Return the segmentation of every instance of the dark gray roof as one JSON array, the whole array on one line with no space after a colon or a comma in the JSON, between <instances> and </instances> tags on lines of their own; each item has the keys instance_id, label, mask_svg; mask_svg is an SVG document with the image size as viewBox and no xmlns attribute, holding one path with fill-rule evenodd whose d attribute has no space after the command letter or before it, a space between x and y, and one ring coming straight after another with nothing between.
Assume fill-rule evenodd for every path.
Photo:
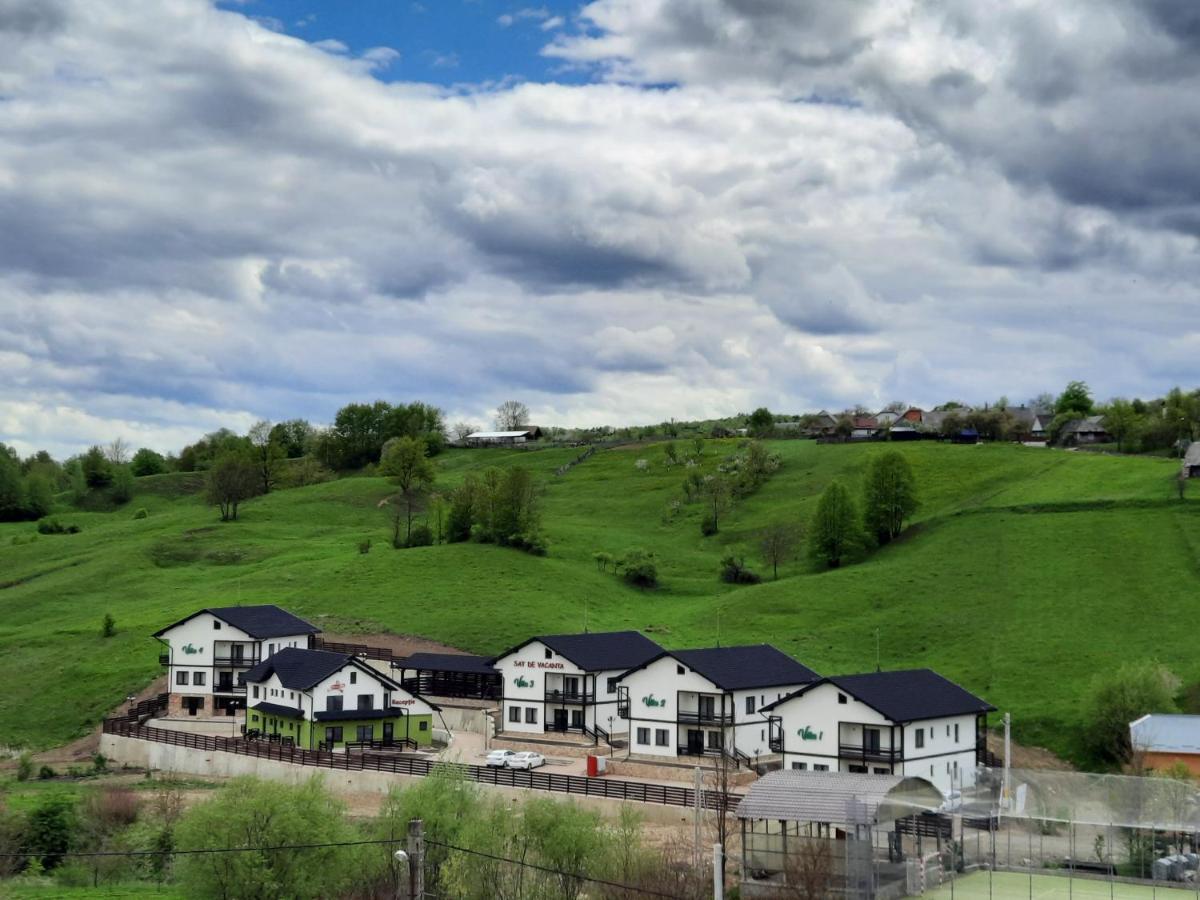
<instances>
[{"instance_id":1,"label":"dark gray roof","mask_svg":"<svg viewBox=\"0 0 1200 900\"><path fill-rule=\"evenodd\" d=\"M770 709L821 684L830 683L864 703L894 722L910 722L956 715L976 714L994 711L995 707L930 669L912 669L827 677L763 708Z\"/></svg>"},{"instance_id":2,"label":"dark gray roof","mask_svg":"<svg viewBox=\"0 0 1200 900\"><path fill-rule=\"evenodd\" d=\"M248 683L265 681L273 674L277 675L285 688L296 690L307 690L355 659L350 654L295 648L284 648L249 670L241 676L241 680Z\"/></svg>"},{"instance_id":3,"label":"dark gray roof","mask_svg":"<svg viewBox=\"0 0 1200 900\"><path fill-rule=\"evenodd\" d=\"M498 672L491 664L491 660L485 657L461 654L437 653L415 653L408 657L399 667L424 671L435 671L498 676Z\"/></svg>"},{"instance_id":4,"label":"dark gray roof","mask_svg":"<svg viewBox=\"0 0 1200 900\"><path fill-rule=\"evenodd\" d=\"M663 648L637 631L610 632L536 636L495 658L508 655L534 641L541 642L585 671L623 670L633 668L662 653Z\"/></svg>"},{"instance_id":5,"label":"dark gray roof","mask_svg":"<svg viewBox=\"0 0 1200 900\"><path fill-rule=\"evenodd\" d=\"M261 605L207 608L196 612L156 632L156 637L204 612L211 614L255 638L261 639L302 634L319 634L320 629L275 605Z\"/></svg>"},{"instance_id":6,"label":"dark gray roof","mask_svg":"<svg viewBox=\"0 0 1200 900\"><path fill-rule=\"evenodd\" d=\"M725 690L734 690L803 684L817 680L821 676L768 643L755 645L669 651L669 654Z\"/></svg>"},{"instance_id":7,"label":"dark gray roof","mask_svg":"<svg viewBox=\"0 0 1200 900\"><path fill-rule=\"evenodd\" d=\"M293 718L304 718L304 713L302 709L294 708L283 705L262 701L252 705L250 709L269 714Z\"/></svg>"},{"instance_id":8,"label":"dark gray roof","mask_svg":"<svg viewBox=\"0 0 1200 900\"><path fill-rule=\"evenodd\" d=\"M846 824L852 807L863 813L871 824L883 824L917 812L939 809L944 799L937 789L925 779L895 775L875 775L801 771L788 769L771 772L752 784L735 811L739 819L763 819L779 821L820 822Z\"/></svg>"}]
</instances>

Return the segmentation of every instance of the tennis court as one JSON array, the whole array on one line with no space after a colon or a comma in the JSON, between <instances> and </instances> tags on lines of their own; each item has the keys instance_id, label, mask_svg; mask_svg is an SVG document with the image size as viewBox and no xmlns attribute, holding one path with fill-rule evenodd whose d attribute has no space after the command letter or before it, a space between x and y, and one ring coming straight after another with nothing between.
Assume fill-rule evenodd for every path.
<instances>
[{"instance_id":1,"label":"tennis court","mask_svg":"<svg viewBox=\"0 0 1200 900\"><path fill-rule=\"evenodd\" d=\"M1010 872L979 872L955 880L953 887L948 883L923 895L938 900L1002 900L1016 900L1032 898L1037 900L1153 900L1160 898L1179 900L1198 896L1195 887L1131 884L1053 875L1032 875L1032 891L1030 875Z\"/></svg>"}]
</instances>

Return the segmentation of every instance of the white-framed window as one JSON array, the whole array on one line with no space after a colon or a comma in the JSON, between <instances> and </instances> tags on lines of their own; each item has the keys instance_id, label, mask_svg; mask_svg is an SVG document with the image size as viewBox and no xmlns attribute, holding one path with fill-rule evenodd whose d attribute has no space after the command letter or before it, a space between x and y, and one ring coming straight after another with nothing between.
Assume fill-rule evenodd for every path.
<instances>
[{"instance_id":1,"label":"white-framed window","mask_svg":"<svg viewBox=\"0 0 1200 900\"><path fill-rule=\"evenodd\" d=\"M612 677L607 679L607 692L611 694L616 693L617 689L617 677Z\"/></svg>"},{"instance_id":2,"label":"white-framed window","mask_svg":"<svg viewBox=\"0 0 1200 900\"><path fill-rule=\"evenodd\" d=\"M838 704L843 705L847 704L848 702L846 695L839 693L838 696Z\"/></svg>"},{"instance_id":3,"label":"white-framed window","mask_svg":"<svg viewBox=\"0 0 1200 900\"><path fill-rule=\"evenodd\" d=\"M538 724L538 711L537 707L526 707L525 712L525 720L526 724Z\"/></svg>"},{"instance_id":4,"label":"white-framed window","mask_svg":"<svg viewBox=\"0 0 1200 900\"><path fill-rule=\"evenodd\" d=\"M915 732L915 747L918 749L925 747L925 732L924 728L918 728Z\"/></svg>"},{"instance_id":5,"label":"white-framed window","mask_svg":"<svg viewBox=\"0 0 1200 900\"><path fill-rule=\"evenodd\" d=\"M194 671L192 677L192 683L197 686L204 686L206 683L206 673L202 671Z\"/></svg>"},{"instance_id":6,"label":"white-framed window","mask_svg":"<svg viewBox=\"0 0 1200 900\"><path fill-rule=\"evenodd\" d=\"M221 630L222 625L219 620L213 619L213 626L214 630Z\"/></svg>"},{"instance_id":7,"label":"white-framed window","mask_svg":"<svg viewBox=\"0 0 1200 900\"><path fill-rule=\"evenodd\" d=\"M655 745L661 747L665 747L669 746L670 740L670 731L667 729L655 729Z\"/></svg>"},{"instance_id":8,"label":"white-framed window","mask_svg":"<svg viewBox=\"0 0 1200 900\"><path fill-rule=\"evenodd\" d=\"M349 678L350 684L357 684L357 672L351 670Z\"/></svg>"},{"instance_id":9,"label":"white-framed window","mask_svg":"<svg viewBox=\"0 0 1200 900\"><path fill-rule=\"evenodd\" d=\"M252 694L253 698L258 699L259 697L259 693L260 689L258 685L254 685L252 688Z\"/></svg>"},{"instance_id":10,"label":"white-framed window","mask_svg":"<svg viewBox=\"0 0 1200 900\"><path fill-rule=\"evenodd\" d=\"M954 742L957 743L960 741L960 727L959 723L954 723Z\"/></svg>"},{"instance_id":11,"label":"white-framed window","mask_svg":"<svg viewBox=\"0 0 1200 900\"><path fill-rule=\"evenodd\" d=\"M756 697L750 695L745 698L745 710L746 714L754 714L756 707Z\"/></svg>"},{"instance_id":12,"label":"white-framed window","mask_svg":"<svg viewBox=\"0 0 1200 900\"><path fill-rule=\"evenodd\" d=\"M646 727L638 727L636 731L636 741L639 745L646 746L650 745L650 728Z\"/></svg>"},{"instance_id":13,"label":"white-framed window","mask_svg":"<svg viewBox=\"0 0 1200 900\"><path fill-rule=\"evenodd\" d=\"M813 769L814 771L825 772L829 772L829 765L825 764L814 764Z\"/></svg>"},{"instance_id":14,"label":"white-framed window","mask_svg":"<svg viewBox=\"0 0 1200 900\"><path fill-rule=\"evenodd\" d=\"M176 672L176 684L179 685L185 686L189 684L189 672L185 670L180 670Z\"/></svg>"},{"instance_id":15,"label":"white-framed window","mask_svg":"<svg viewBox=\"0 0 1200 900\"><path fill-rule=\"evenodd\" d=\"M520 723L521 719L521 707L519 706L513 705L509 707L509 722L514 723Z\"/></svg>"}]
</instances>

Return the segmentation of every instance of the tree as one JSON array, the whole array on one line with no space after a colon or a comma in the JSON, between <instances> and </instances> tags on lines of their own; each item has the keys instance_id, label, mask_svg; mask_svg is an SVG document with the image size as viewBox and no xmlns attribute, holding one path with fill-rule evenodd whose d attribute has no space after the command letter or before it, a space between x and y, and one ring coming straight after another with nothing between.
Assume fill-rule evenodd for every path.
<instances>
[{"instance_id":1,"label":"tree","mask_svg":"<svg viewBox=\"0 0 1200 900\"><path fill-rule=\"evenodd\" d=\"M127 465L115 465L113 469L112 487L110 495L112 500L120 505L126 503L132 498L134 489L134 476Z\"/></svg>"},{"instance_id":2,"label":"tree","mask_svg":"<svg viewBox=\"0 0 1200 900\"><path fill-rule=\"evenodd\" d=\"M747 423L747 427L751 435L759 437L764 437L769 436L774 427L774 417L767 407L759 407L752 412L748 418Z\"/></svg>"},{"instance_id":3,"label":"tree","mask_svg":"<svg viewBox=\"0 0 1200 900\"><path fill-rule=\"evenodd\" d=\"M1134 410L1133 405L1128 401L1122 398L1113 398L1104 411L1104 422L1105 430L1116 439L1118 452L1122 452L1126 440L1131 436L1137 425L1140 418Z\"/></svg>"},{"instance_id":4,"label":"tree","mask_svg":"<svg viewBox=\"0 0 1200 900\"><path fill-rule=\"evenodd\" d=\"M27 478L25 484L25 507L30 518L41 518L49 514L53 507L53 489L49 480L38 473ZM4 518L2 512L0 512L0 518Z\"/></svg>"},{"instance_id":5,"label":"tree","mask_svg":"<svg viewBox=\"0 0 1200 900\"><path fill-rule=\"evenodd\" d=\"M862 533L857 510L849 491L840 480L833 480L820 495L809 531L808 547L811 557L833 569L839 567L844 558L861 545Z\"/></svg>"},{"instance_id":6,"label":"tree","mask_svg":"<svg viewBox=\"0 0 1200 900\"><path fill-rule=\"evenodd\" d=\"M1056 401L1054 395L1048 392L1042 392L1031 398L1027 403L1029 407L1038 412L1048 412L1054 410Z\"/></svg>"},{"instance_id":7,"label":"tree","mask_svg":"<svg viewBox=\"0 0 1200 900\"><path fill-rule=\"evenodd\" d=\"M129 463L130 453L130 447L129 443L119 436L107 445L104 452L107 459L114 466L121 466Z\"/></svg>"},{"instance_id":8,"label":"tree","mask_svg":"<svg viewBox=\"0 0 1200 900\"><path fill-rule=\"evenodd\" d=\"M502 403L497 409L495 415L495 428L500 431L514 431L524 428L528 424L530 413L528 408L524 403L513 400L509 400Z\"/></svg>"},{"instance_id":9,"label":"tree","mask_svg":"<svg viewBox=\"0 0 1200 900\"><path fill-rule=\"evenodd\" d=\"M678 448L674 441L667 441L663 446L665 464L668 469L679 463Z\"/></svg>"},{"instance_id":10,"label":"tree","mask_svg":"<svg viewBox=\"0 0 1200 900\"><path fill-rule=\"evenodd\" d=\"M464 443L469 435L481 430L478 426L464 421L459 421L452 426L451 431L457 443Z\"/></svg>"},{"instance_id":11,"label":"tree","mask_svg":"<svg viewBox=\"0 0 1200 900\"><path fill-rule=\"evenodd\" d=\"M450 506L446 529L446 538L448 542L464 542L471 538L471 529L477 514L477 503L480 497L480 486L475 474L468 473L461 484L450 493Z\"/></svg>"},{"instance_id":12,"label":"tree","mask_svg":"<svg viewBox=\"0 0 1200 900\"><path fill-rule=\"evenodd\" d=\"M380 466L381 473L390 477L393 483L399 487L404 506L404 516L402 521L398 513L394 518L393 543L394 547L408 546L411 540L413 513L421 499L433 485L436 475L432 462L428 459L426 446L423 439L406 436L390 440L384 448ZM404 543L400 542L399 533L401 520L405 528Z\"/></svg>"},{"instance_id":13,"label":"tree","mask_svg":"<svg viewBox=\"0 0 1200 900\"><path fill-rule=\"evenodd\" d=\"M111 483L113 475L111 463L101 448L97 445L93 445L83 455L81 459L81 465L84 478L88 488L93 489L106 487Z\"/></svg>"},{"instance_id":14,"label":"tree","mask_svg":"<svg viewBox=\"0 0 1200 900\"><path fill-rule=\"evenodd\" d=\"M219 507L222 521L233 521L237 519L240 503L256 495L260 484L258 472L254 464L244 452L228 451L218 458L208 472L206 488L206 494L208 502Z\"/></svg>"},{"instance_id":15,"label":"tree","mask_svg":"<svg viewBox=\"0 0 1200 900\"><path fill-rule=\"evenodd\" d=\"M873 533L880 544L885 544L899 535L903 529L904 522L917 508L915 476L905 455L898 451L892 450L872 457L869 463L864 484L864 518L867 529Z\"/></svg>"},{"instance_id":16,"label":"tree","mask_svg":"<svg viewBox=\"0 0 1200 900\"><path fill-rule=\"evenodd\" d=\"M26 488L15 453L0 443L0 521L17 521L27 518L27 503Z\"/></svg>"},{"instance_id":17,"label":"tree","mask_svg":"<svg viewBox=\"0 0 1200 900\"><path fill-rule=\"evenodd\" d=\"M1075 418L1086 417L1092 413L1093 402L1090 391L1086 383L1081 381L1071 381L1055 401L1054 411L1058 414L1073 413Z\"/></svg>"},{"instance_id":18,"label":"tree","mask_svg":"<svg viewBox=\"0 0 1200 900\"><path fill-rule=\"evenodd\" d=\"M282 449L288 459L296 459L307 455L317 430L305 419L293 419L275 424L271 429L270 439Z\"/></svg>"},{"instance_id":19,"label":"tree","mask_svg":"<svg viewBox=\"0 0 1200 900\"><path fill-rule=\"evenodd\" d=\"M276 847L349 843L360 837L344 816L344 805L316 777L296 786L247 778L234 779L211 799L192 807L182 816L177 828L177 844L190 849L221 849L229 846ZM359 881L368 862L361 848L343 846L310 846L302 849L247 853L189 854L178 858L179 878L193 896L217 898L236 897L246 900L273 900L280 897L317 898L343 896Z\"/></svg>"},{"instance_id":20,"label":"tree","mask_svg":"<svg viewBox=\"0 0 1200 900\"><path fill-rule=\"evenodd\" d=\"M1123 664L1114 671L1096 676L1092 684L1088 704L1092 748L1101 758L1118 763L1129 762L1133 749L1130 743L1129 723L1148 713L1170 713L1176 711L1175 695L1180 685L1179 679L1165 667L1153 661L1131 661Z\"/></svg>"},{"instance_id":21,"label":"tree","mask_svg":"<svg viewBox=\"0 0 1200 900\"><path fill-rule=\"evenodd\" d=\"M133 476L140 477L161 474L166 471L166 464L163 456L152 449L142 447L133 456L130 466Z\"/></svg>"},{"instance_id":22,"label":"tree","mask_svg":"<svg viewBox=\"0 0 1200 900\"><path fill-rule=\"evenodd\" d=\"M720 475L711 475L705 477L702 483L701 492L704 498L706 510L701 527L702 533L707 536L718 532L720 520L724 513L729 508L731 500L731 490L727 479Z\"/></svg>"},{"instance_id":23,"label":"tree","mask_svg":"<svg viewBox=\"0 0 1200 900\"><path fill-rule=\"evenodd\" d=\"M634 586L642 588L655 588L658 583L657 569L653 554L641 548L629 548L616 562L614 568L619 571L623 580Z\"/></svg>"},{"instance_id":24,"label":"tree","mask_svg":"<svg viewBox=\"0 0 1200 900\"><path fill-rule=\"evenodd\" d=\"M800 528L794 524L786 522L777 522L767 526L760 532L758 540L759 554L764 563L772 567L773 579L778 580L778 568L781 563L787 562L795 557L801 538Z\"/></svg>"},{"instance_id":25,"label":"tree","mask_svg":"<svg viewBox=\"0 0 1200 900\"><path fill-rule=\"evenodd\" d=\"M260 483L261 493L267 494L277 482L280 465L286 457L286 451L275 439L275 432L270 422L262 419L250 427L248 437Z\"/></svg>"}]
</instances>

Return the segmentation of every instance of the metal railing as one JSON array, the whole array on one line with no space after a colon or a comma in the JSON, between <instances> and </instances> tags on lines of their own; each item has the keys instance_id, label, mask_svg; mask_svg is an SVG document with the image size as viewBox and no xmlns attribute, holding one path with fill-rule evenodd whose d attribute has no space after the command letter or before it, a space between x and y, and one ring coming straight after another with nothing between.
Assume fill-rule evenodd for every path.
<instances>
[{"instance_id":1,"label":"metal railing","mask_svg":"<svg viewBox=\"0 0 1200 900\"><path fill-rule=\"evenodd\" d=\"M345 751L354 752L392 750L402 750L406 749L414 751L418 750L419 746L417 742L409 738L394 738L390 740L351 741L344 743Z\"/></svg>"},{"instance_id":2,"label":"metal railing","mask_svg":"<svg viewBox=\"0 0 1200 900\"><path fill-rule=\"evenodd\" d=\"M249 668L255 666L261 661L259 657L255 655L247 656L238 656L226 654L213 657L213 665L217 667L242 668Z\"/></svg>"},{"instance_id":3,"label":"metal railing","mask_svg":"<svg viewBox=\"0 0 1200 900\"><path fill-rule=\"evenodd\" d=\"M359 771L366 770L421 777L437 771L449 771L478 783L671 806L693 807L697 799L692 789L680 786L635 782L515 769L462 764L397 755L334 752L302 749L279 742L253 741L162 729L137 724L136 720L123 717L106 719L102 726L103 733L211 752L224 752L319 768ZM703 807L709 809L733 809L741 799L741 794L702 791L699 799Z\"/></svg>"},{"instance_id":4,"label":"metal railing","mask_svg":"<svg viewBox=\"0 0 1200 900\"><path fill-rule=\"evenodd\" d=\"M585 704L594 702L595 698L595 694L578 691L571 691L551 690L547 689L544 693L544 701L549 702L574 703Z\"/></svg>"},{"instance_id":5,"label":"metal railing","mask_svg":"<svg viewBox=\"0 0 1200 900\"><path fill-rule=\"evenodd\" d=\"M170 665L170 653L160 653L158 658L160 665Z\"/></svg>"},{"instance_id":6,"label":"metal railing","mask_svg":"<svg viewBox=\"0 0 1200 900\"><path fill-rule=\"evenodd\" d=\"M318 636L313 637L313 648L333 652L351 654L368 658L403 663L408 658L395 653L391 649L360 644L328 641Z\"/></svg>"},{"instance_id":7,"label":"metal railing","mask_svg":"<svg viewBox=\"0 0 1200 900\"><path fill-rule=\"evenodd\" d=\"M886 747L876 747L860 744L839 744L839 756L848 759L856 759L867 761L893 763L901 761L904 755L899 749Z\"/></svg>"},{"instance_id":8,"label":"metal railing","mask_svg":"<svg viewBox=\"0 0 1200 900\"><path fill-rule=\"evenodd\" d=\"M236 684L219 682L214 687L212 692L222 694L246 695L248 687L244 684Z\"/></svg>"},{"instance_id":9,"label":"metal railing","mask_svg":"<svg viewBox=\"0 0 1200 900\"><path fill-rule=\"evenodd\" d=\"M681 711L676 714L678 723L729 726L734 725L734 714L730 712L723 714L718 712L692 711Z\"/></svg>"}]
</instances>

